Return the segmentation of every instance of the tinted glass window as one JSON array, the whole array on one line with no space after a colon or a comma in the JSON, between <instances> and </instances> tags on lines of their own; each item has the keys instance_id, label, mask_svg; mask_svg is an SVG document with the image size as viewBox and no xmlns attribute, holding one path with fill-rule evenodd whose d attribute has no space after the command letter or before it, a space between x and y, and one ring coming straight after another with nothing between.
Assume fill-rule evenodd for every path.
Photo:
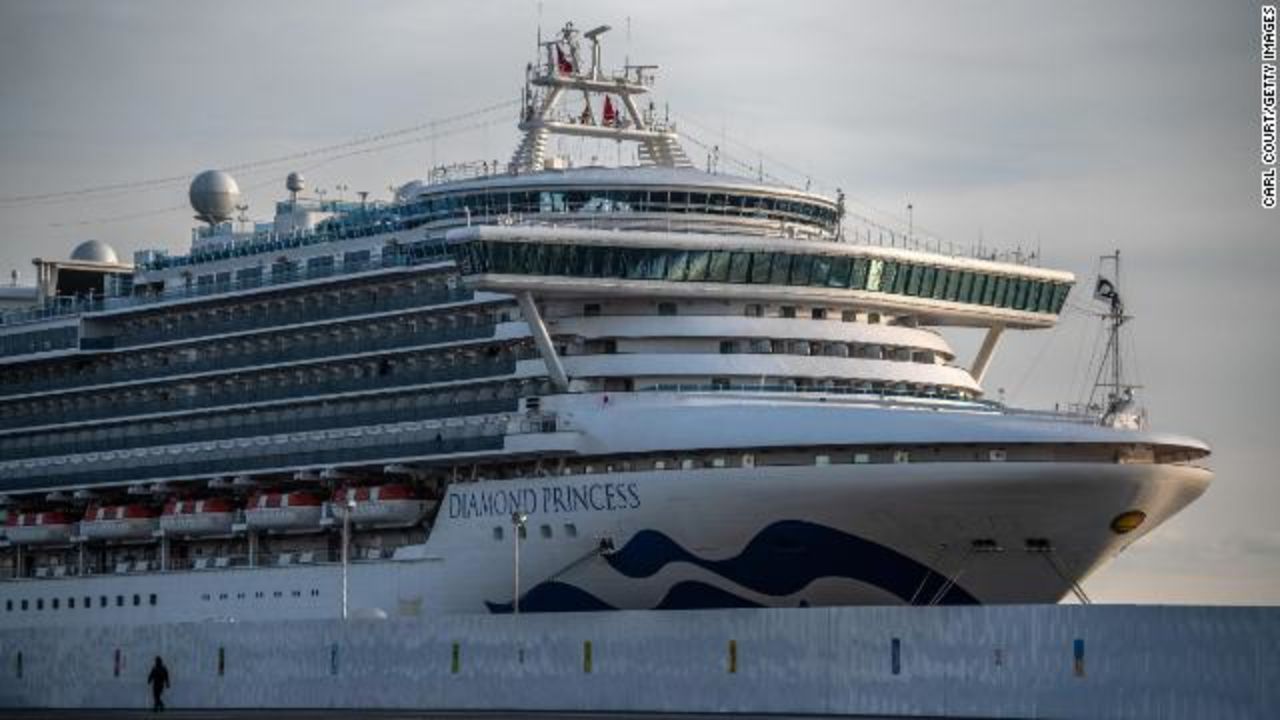
<instances>
[{"instance_id":1,"label":"tinted glass window","mask_svg":"<svg viewBox=\"0 0 1280 720\"><path fill-rule=\"evenodd\" d=\"M732 254L729 273L729 281L736 283L744 283L750 281L750 274L751 254L741 252L737 252Z\"/></svg>"},{"instance_id":2,"label":"tinted glass window","mask_svg":"<svg viewBox=\"0 0 1280 720\"><path fill-rule=\"evenodd\" d=\"M784 253L774 253L772 259L771 272L769 280L770 284L781 285L785 285L789 283L791 260L791 256Z\"/></svg>"},{"instance_id":3,"label":"tinted glass window","mask_svg":"<svg viewBox=\"0 0 1280 720\"><path fill-rule=\"evenodd\" d=\"M755 284L765 284L769 283L770 279L772 256L770 253L753 253L751 267L751 282Z\"/></svg>"},{"instance_id":4,"label":"tinted glass window","mask_svg":"<svg viewBox=\"0 0 1280 720\"><path fill-rule=\"evenodd\" d=\"M716 251L711 253L710 265L707 274L707 280L714 282L727 282L729 278L731 253L724 251Z\"/></svg>"}]
</instances>

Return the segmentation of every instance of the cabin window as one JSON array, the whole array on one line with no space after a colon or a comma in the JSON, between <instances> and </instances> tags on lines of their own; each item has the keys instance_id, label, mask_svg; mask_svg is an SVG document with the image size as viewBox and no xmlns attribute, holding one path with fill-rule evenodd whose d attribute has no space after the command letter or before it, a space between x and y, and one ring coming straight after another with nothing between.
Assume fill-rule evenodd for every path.
<instances>
[{"instance_id":1,"label":"cabin window","mask_svg":"<svg viewBox=\"0 0 1280 720\"><path fill-rule=\"evenodd\" d=\"M499 541L503 540L504 534L504 529L500 526L494 527L492 532L494 540Z\"/></svg>"},{"instance_id":2,"label":"cabin window","mask_svg":"<svg viewBox=\"0 0 1280 720\"><path fill-rule=\"evenodd\" d=\"M893 456L893 461L896 463L906 463L910 462L910 452L906 450L895 450Z\"/></svg>"},{"instance_id":3,"label":"cabin window","mask_svg":"<svg viewBox=\"0 0 1280 720\"><path fill-rule=\"evenodd\" d=\"M675 303L664 302L657 305L658 315L663 316L674 316L678 314L678 309Z\"/></svg>"},{"instance_id":4,"label":"cabin window","mask_svg":"<svg viewBox=\"0 0 1280 720\"><path fill-rule=\"evenodd\" d=\"M76 601L75 597L67 597L67 609L75 609L76 605Z\"/></svg>"},{"instance_id":5,"label":"cabin window","mask_svg":"<svg viewBox=\"0 0 1280 720\"><path fill-rule=\"evenodd\" d=\"M830 465L831 459L829 455L823 454L819 454L814 456L814 464L819 466L823 466Z\"/></svg>"},{"instance_id":6,"label":"cabin window","mask_svg":"<svg viewBox=\"0 0 1280 720\"><path fill-rule=\"evenodd\" d=\"M856 464L866 464L870 462L870 455L867 453L855 453L853 457L853 462Z\"/></svg>"},{"instance_id":7,"label":"cabin window","mask_svg":"<svg viewBox=\"0 0 1280 720\"><path fill-rule=\"evenodd\" d=\"M36 599L36 610L41 612L44 608L44 602L43 598Z\"/></svg>"},{"instance_id":8,"label":"cabin window","mask_svg":"<svg viewBox=\"0 0 1280 720\"><path fill-rule=\"evenodd\" d=\"M572 538L576 538L578 533L577 534L577 529L575 524L569 523L564 525L564 530L567 537Z\"/></svg>"},{"instance_id":9,"label":"cabin window","mask_svg":"<svg viewBox=\"0 0 1280 720\"><path fill-rule=\"evenodd\" d=\"M140 606L141 602L141 597L137 594L133 594L133 606Z\"/></svg>"},{"instance_id":10,"label":"cabin window","mask_svg":"<svg viewBox=\"0 0 1280 720\"><path fill-rule=\"evenodd\" d=\"M21 610L23 611L27 611L29 606L29 602L27 599L23 599L22 601L21 599Z\"/></svg>"},{"instance_id":11,"label":"cabin window","mask_svg":"<svg viewBox=\"0 0 1280 720\"><path fill-rule=\"evenodd\" d=\"M158 597L155 593L149 594L149 605L156 606L158 601Z\"/></svg>"},{"instance_id":12,"label":"cabin window","mask_svg":"<svg viewBox=\"0 0 1280 720\"><path fill-rule=\"evenodd\" d=\"M123 595L116 595L116 607L123 607L125 599Z\"/></svg>"},{"instance_id":13,"label":"cabin window","mask_svg":"<svg viewBox=\"0 0 1280 720\"><path fill-rule=\"evenodd\" d=\"M82 607L85 609L91 609L92 607L91 597L86 595L83 599L83 603Z\"/></svg>"},{"instance_id":14,"label":"cabin window","mask_svg":"<svg viewBox=\"0 0 1280 720\"><path fill-rule=\"evenodd\" d=\"M796 317L796 308L793 306L783 306L779 308L780 317L789 319Z\"/></svg>"},{"instance_id":15,"label":"cabin window","mask_svg":"<svg viewBox=\"0 0 1280 720\"><path fill-rule=\"evenodd\" d=\"M55 597L51 602L51 609L56 610L60 609L60 599Z\"/></svg>"},{"instance_id":16,"label":"cabin window","mask_svg":"<svg viewBox=\"0 0 1280 720\"><path fill-rule=\"evenodd\" d=\"M827 310L824 308L813 308L811 311L811 318L817 320L827 319Z\"/></svg>"},{"instance_id":17,"label":"cabin window","mask_svg":"<svg viewBox=\"0 0 1280 720\"><path fill-rule=\"evenodd\" d=\"M99 608L105 608L108 604L108 600L107 596L103 595L99 597Z\"/></svg>"},{"instance_id":18,"label":"cabin window","mask_svg":"<svg viewBox=\"0 0 1280 720\"><path fill-rule=\"evenodd\" d=\"M545 539L550 539L552 536L552 529L550 525L545 524L540 526L540 532L541 536Z\"/></svg>"},{"instance_id":19,"label":"cabin window","mask_svg":"<svg viewBox=\"0 0 1280 720\"><path fill-rule=\"evenodd\" d=\"M12 612L13 610L13 601L11 600L6 600L6 611L8 612Z\"/></svg>"},{"instance_id":20,"label":"cabin window","mask_svg":"<svg viewBox=\"0 0 1280 720\"><path fill-rule=\"evenodd\" d=\"M583 314L587 317L593 317L601 315L601 305L597 303L591 303L583 306Z\"/></svg>"},{"instance_id":21,"label":"cabin window","mask_svg":"<svg viewBox=\"0 0 1280 720\"><path fill-rule=\"evenodd\" d=\"M762 317L764 314L762 305L758 304L747 304L744 309L744 315L748 317Z\"/></svg>"},{"instance_id":22,"label":"cabin window","mask_svg":"<svg viewBox=\"0 0 1280 720\"><path fill-rule=\"evenodd\" d=\"M719 348L721 354L733 354L737 352L737 345L736 341L729 340L725 341L720 341Z\"/></svg>"}]
</instances>

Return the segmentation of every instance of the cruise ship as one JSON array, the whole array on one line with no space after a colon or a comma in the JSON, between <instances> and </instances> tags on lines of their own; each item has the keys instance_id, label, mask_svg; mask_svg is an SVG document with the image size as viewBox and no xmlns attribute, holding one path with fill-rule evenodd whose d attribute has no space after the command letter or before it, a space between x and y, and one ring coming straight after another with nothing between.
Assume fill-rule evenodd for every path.
<instances>
[{"instance_id":1,"label":"cruise ship","mask_svg":"<svg viewBox=\"0 0 1280 720\"><path fill-rule=\"evenodd\" d=\"M398 187L390 201L340 201L309 194L303 176L291 174L273 220L245 227L232 221L240 190L229 173L206 171L189 188L199 224L187 255L142 250L126 264L104 242L85 242L66 260L38 259L34 307L9 310L0 326L0 484L5 520L0 552L0 627L603 610L904 604L1053 603L1082 592L1083 578L1204 493L1211 479L1204 442L1148 429L1115 381L1106 408L1084 414L1018 410L989 399L981 386L1004 332L1051 329L1076 282L1073 274L1026 264L874 244L847 233L843 197L694 167L676 129L649 99L655 66L606 69L600 52L605 26L583 33L570 25L538 45L519 108L520 143L509 163L458 168ZM633 153L633 165L574 164L552 151L562 137L615 141ZM975 358L959 358L943 333L953 327L986 332Z\"/></svg>"}]
</instances>

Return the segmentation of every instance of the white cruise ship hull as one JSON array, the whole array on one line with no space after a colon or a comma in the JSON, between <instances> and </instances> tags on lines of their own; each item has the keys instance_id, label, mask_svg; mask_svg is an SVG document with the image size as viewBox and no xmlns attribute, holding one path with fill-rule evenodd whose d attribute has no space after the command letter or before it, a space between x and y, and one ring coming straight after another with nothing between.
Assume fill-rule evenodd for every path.
<instances>
[{"instance_id":1,"label":"white cruise ship hull","mask_svg":"<svg viewBox=\"0 0 1280 720\"><path fill-rule=\"evenodd\" d=\"M350 564L349 608L379 616L511 612L515 573L511 512L525 512L527 536L520 544L521 611L911 604L1039 603L1059 601L1099 565L1201 495L1212 478L1209 470L1186 464L1102 462L933 461L921 456L902 462L808 464L686 468L674 460L668 469L639 471L600 467L579 474L452 483L425 544L402 546L392 558ZM243 618L339 617L342 611L340 563L32 580L5 584L5 602L43 604L45 612L0 612L0 623L172 622ZM674 413L685 423L711 423L718 413L748 414L750 401L635 399L633 408L578 398L581 431L572 437L544 437L544 442L611 443L619 450L652 440L669 447L679 423L648 424L650 414ZM777 424L755 429L785 442L788 433L808 434L816 442L859 442L906 417L917 430L940 423L979 427L983 417L910 410L858 410L796 402ZM1042 438L1063 440L1079 433L1118 432L1065 423L1021 420ZM1147 514L1143 525L1124 535L1110 528L1111 519L1137 506ZM819 429L834 411L844 418L827 439ZM752 422L737 427L743 442L752 442ZM63 609L50 611L55 597Z\"/></svg>"}]
</instances>

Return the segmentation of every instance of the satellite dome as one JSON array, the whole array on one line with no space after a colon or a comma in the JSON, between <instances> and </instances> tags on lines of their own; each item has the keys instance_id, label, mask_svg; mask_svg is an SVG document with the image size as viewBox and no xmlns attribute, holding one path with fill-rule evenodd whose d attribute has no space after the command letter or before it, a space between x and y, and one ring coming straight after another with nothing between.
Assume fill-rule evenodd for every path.
<instances>
[{"instance_id":1,"label":"satellite dome","mask_svg":"<svg viewBox=\"0 0 1280 720\"><path fill-rule=\"evenodd\" d=\"M305 189L305 178L299 172L291 172L288 176L286 182L286 186L288 190L294 193L298 193Z\"/></svg>"},{"instance_id":2,"label":"satellite dome","mask_svg":"<svg viewBox=\"0 0 1280 720\"><path fill-rule=\"evenodd\" d=\"M118 257L114 249L104 242L95 239L91 239L77 245L73 250L70 257L71 260L101 263L118 264Z\"/></svg>"},{"instance_id":3,"label":"satellite dome","mask_svg":"<svg viewBox=\"0 0 1280 720\"><path fill-rule=\"evenodd\" d=\"M197 175L190 186L189 195L191 206L195 210L197 218L212 225L230 220L241 195L237 183L228 173L217 170L208 170Z\"/></svg>"}]
</instances>

